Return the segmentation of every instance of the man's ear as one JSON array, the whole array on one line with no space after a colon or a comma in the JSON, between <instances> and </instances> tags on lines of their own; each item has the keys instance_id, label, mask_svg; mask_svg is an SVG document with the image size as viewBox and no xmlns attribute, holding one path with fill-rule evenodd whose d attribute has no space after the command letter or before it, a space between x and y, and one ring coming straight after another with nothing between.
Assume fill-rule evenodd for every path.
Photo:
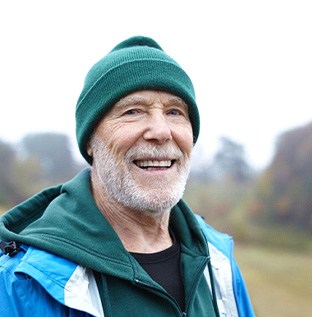
<instances>
[{"instance_id":1,"label":"man's ear","mask_svg":"<svg viewBox=\"0 0 312 317\"><path fill-rule=\"evenodd\" d=\"M87 153L91 158L93 155L93 151L90 145L90 142L88 142L87 145Z\"/></svg>"}]
</instances>

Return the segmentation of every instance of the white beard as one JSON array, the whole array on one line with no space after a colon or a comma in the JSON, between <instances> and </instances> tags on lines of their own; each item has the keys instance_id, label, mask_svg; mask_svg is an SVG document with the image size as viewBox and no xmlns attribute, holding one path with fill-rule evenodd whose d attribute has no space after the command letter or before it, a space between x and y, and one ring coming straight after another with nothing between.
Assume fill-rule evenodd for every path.
<instances>
[{"instance_id":1,"label":"white beard","mask_svg":"<svg viewBox=\"0 0 312 317\"><path fill-rule=\"evenodd\" d=\"M123 161L121 161L116 157L99 137L95 134L92 138L91 143L91 147L93 151L93 168L95 168L103 190L107 194L114 200L128 208L142 212L152 212L156 213L168 211L182 198L189 173L190 166L188 157L185 157L179 149L172 146L156 145L147 144L143 146L135 146L129 149ZM178 158L176 161L178 172L176 179L168 178L159 178L158 181L152 180L148 180L143 184L139 184L131 172L134 157L146 157L146 156L155 158L168 157Z\"/></svg>"}]
</instances>

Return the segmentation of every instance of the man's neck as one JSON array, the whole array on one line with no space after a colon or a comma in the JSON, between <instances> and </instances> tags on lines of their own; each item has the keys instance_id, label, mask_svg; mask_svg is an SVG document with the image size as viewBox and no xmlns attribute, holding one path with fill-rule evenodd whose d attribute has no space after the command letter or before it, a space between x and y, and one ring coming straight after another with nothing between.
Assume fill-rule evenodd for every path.
<instances>
[{"instance_id":1,"label":"man's neck","mask_svg":"<svg viewBox=\"0 0 312 317\"><path fill-rule=\"evenodd\" d=\"M170 210L158 212L143 211L133 210L123 206L109 197L107 195L95 182L92 184L93 196L98 207L104 216L109 222L119 237L127 251L138 253L154 253L159 252L168 248L172 245L172 240L169 233L169 224Z\"/></svg>"}]
</instances>

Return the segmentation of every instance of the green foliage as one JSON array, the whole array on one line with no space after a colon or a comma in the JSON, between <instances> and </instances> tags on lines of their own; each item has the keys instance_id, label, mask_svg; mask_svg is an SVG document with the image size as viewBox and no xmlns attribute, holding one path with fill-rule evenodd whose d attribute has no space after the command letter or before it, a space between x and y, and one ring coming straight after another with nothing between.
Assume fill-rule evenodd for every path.
<instances>
[{"instance_id":1,"label":"green foliage","mask_svg":"<svg viewBox=\"0 0 312 317\"><path fill-rule=\"evenodd\" d=\"M0 159L2 164L0 166L0 204L9 207L18 203L45 187L66 181L77 173L78 170L82 168L73 158L71 151L71 146L68 138L66 135L54 133L40 133L36 134L31 134L24 137L21 143L21 148L15 147L0 140Z\"/></svg>"}]
</instances>

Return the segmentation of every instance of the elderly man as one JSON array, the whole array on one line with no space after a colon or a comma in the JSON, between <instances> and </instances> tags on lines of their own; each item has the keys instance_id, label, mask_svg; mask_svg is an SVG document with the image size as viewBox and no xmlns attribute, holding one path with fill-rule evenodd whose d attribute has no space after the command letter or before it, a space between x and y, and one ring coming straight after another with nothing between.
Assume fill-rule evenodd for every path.
<instances>
[{"instance_id":1,"label":"elderly man","mask_svg":"<svg viewBox=\"0 0 312 317\"><path fill-rule=\"evenodd\" d=\"M216 232L205 223L201 217L195 215L181 198L187 181L191 152L199 133L199 116L191 81L184 71L154 40L144 37L133 37L121 43L90 69L76 107L77 139L80 151L91 167L81 172L73 179L62 185L46 189L11 210L1 218L0 231L2 254L0 261L0 282L1 300L0 313L1 317L24 316L158 316L254 316L244 283L232 254L232 240L226 235Z\"/></svg>"}]
</instances>

